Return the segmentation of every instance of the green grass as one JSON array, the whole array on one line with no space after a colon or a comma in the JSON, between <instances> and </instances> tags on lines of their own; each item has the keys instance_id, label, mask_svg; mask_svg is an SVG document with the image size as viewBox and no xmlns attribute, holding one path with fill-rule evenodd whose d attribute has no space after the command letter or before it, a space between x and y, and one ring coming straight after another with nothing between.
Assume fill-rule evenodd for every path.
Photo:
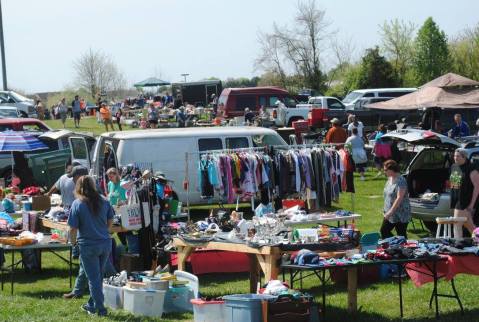
<instances>
[{"instance_id":1,"label":"green grass","mask_svg":"<svg viewBox=\"0 0 479 322\"><path fill-rule=\"evenodd\" d=\"M44 272L35 274L19 273L14 296L10 296L10 289L8 283L0 294L0 321L189 321L193 318L191 314L177 315L167 315L162 320L135 317L123 311L111 311L107 318L90 317L80 310L80 306L88 298L66 301L61 298L62 294L69 291L68 280L68 270L66 264L52 255L45 252L43 256ZM399 314L398 288L396 283L389 281L360 286L358 290L358 304L359 312L353 317L347 313L347 293L345 286L329 283L327 290L327 321L400 321ZM374 178L375 172L367 172L366 181L356 180L356 193L354 199L354 211L364 216L355 224L363 232L378 231L382 220L382 190L385 182L384 178ZM465 316L461 316L456 301L449 299L439 299L441 316L441 321L478 321L479 305L478 297L479 281L475 276L459 275L456 279L456 285L466 310ZM418 289L408 280L403 286L405 321L434 321L434 311L429 309L428 302L432 289L431 282ZM218 296L236 293L249 293L248 273L243 274L212 274L199 276L200 282L200 291L207 296ZM303 286L304 290L314 295L316 300L320 299L319 282L314 278L307 278ZM96 123L96 119L83 119L81 130L101 133L102 126ZM340 202L333 205L336 208L353 210L351 195L347 193L341 195ZM451 292L449 284L440 281L439 290L442 294ZM423 237L424 233L412 230L411 225L408 230L410 238ZM49 121L50 126L59 127L60 121ZM72 120L67 120L69 128L74 129ZM7 254L7 264L11 256Z\"/></svg>"},{"instance_id":2,"label":"green grass","mask_svg":"<svg viewBox=\"0 0 479 322\"><path fill-rule=\"evenodd\" d=\"M96 117L89 116L85 117L82 117L79 128L75 128L73 118L67 118L65 128L74 131L86 132L90 132L96 135L99 135L105 132L105 128L103 124L97 123ZM57 129L62 129L63 126L60 120L47 120L43 121L52 128ZM123 130L135 130L138 128L131 128L130 126L122 125ZM118 132L118 127L116 123L114 123L114 127Z\"/></svg>"},{"instance_id":3,"label":"green grass","mask_svg":"<svg viewBox=\"0 0 479 322\"><path fill-rule=\"evenodd\" d=\"M61 298L62 294L69 291L68 282L68 271L65 264L52 255L45 253L43 258L44 272L35 274L19 273L14 296L10 296L10 289L8 283L0 294L0 321L7 321L136 321L160 321L160 319L137 318L123 311L112 311L107 318L91 318L79 310L80 306L87 298L67 301ZM358 292L358 302L359 312L355 318L356 321L399 321L398 288L394 282L382 282L369 285L360 286ZM384 178L373 178L374 173L369 172L364 183L356 179L355 211L363 215L362 219L357 221L357 227L363 232L378 231L381 222L382 192ZM457 288L466 309L466 316L462 317L458 312L458 306L454 300L440 299L440 308L443 321L475 321L479 308L477 298L479 282L475 276L459 275L456 280ZM403 286L405 321L434 321L434 312L428 308L428 300L432 290L432 283L416 289L409 280ZM207 296L218 296L236 293L248 293L249 283L247 274L211 274L200 276L201 292ZM327 292L327 321L341 321L353 319L347 314L347 293L344 285L329 284ZM319 285L315 278L307 278L304 283L304 290L312 294L319 301ZM334 205L338 208L352 209L350 194L342 194L339 203ZM161 321L192 321L192 314L176 315L165 316ZM440 291L449 293L450 287L446 282L440 282ZM410 239L423 235L418 232L414 232L409 228ZM10 258L7 254L7 264Z\"/></svg>"}]
</instances>

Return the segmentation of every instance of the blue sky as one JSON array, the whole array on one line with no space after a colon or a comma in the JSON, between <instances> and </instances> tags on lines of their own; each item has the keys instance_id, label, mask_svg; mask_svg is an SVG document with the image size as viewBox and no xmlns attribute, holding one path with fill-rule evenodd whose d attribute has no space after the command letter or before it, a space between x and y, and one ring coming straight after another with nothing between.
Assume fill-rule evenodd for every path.
<instances>
[{"instance_id":1,"label":"blue sky","mask_svg":"<svg viewBox=\"0 0 479 322\"><path fill-rule=\"evenodd\" d=\"M250 77L261 73L253 69L254 61L259 52L257 37L258 31L269 31L273 23L285 24L291 22L298 1L291 0L31 0L2 0L6 47L7 75L9 86L31 92L60 90L74 83L73 61L91 47L111 55L126 77L130 84L151 76L159 76L169 81L182 80L181 73L189 73L188 81L214 76L224 79L228 77ZM453 36L466 27L478 24L479 1L471 0L446 1L442 0L403 0L399 1L381 0L323 0L318 2L331 24L331 30L336 30L340 38L352 39L359 55L364 49L380 43L379 25L386 20L397 18L420 25L431 15L448 36Z\"/></svg>"}]
</instances>

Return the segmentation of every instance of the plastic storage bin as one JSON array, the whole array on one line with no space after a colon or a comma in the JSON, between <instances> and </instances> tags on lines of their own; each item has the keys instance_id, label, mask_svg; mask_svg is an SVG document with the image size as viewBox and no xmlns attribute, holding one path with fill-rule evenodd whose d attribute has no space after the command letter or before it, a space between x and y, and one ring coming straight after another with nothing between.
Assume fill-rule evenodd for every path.
<instances>
[{"instance_id":1,"label":"plastic storage bin","mask_svg":"<svg viewBox=\"0 0 479 322\"><path fill-rule=\"evenodd\" d=\"M225 316L224 312L225 308L225 301L206 301L199 299L192 299L191 302L193 305L194 318L194 322L225 322Z\"/></svg>"},{"instance_id":2,"label":"plastic storage bin","mask_svg":"<svg viewBox=\"0 0 479 322\"><path fill-rule=\"evenodd\" d=\"M225 301L225 321L228 322L263 322L262 311L262 307L261 300L267 300L277 298L274 296L262 294L237 294L239 295L234 295L222 296Z\"/></svg>"},{"instance_id":3,"label":"plastic storage bin","mask_svg":"<svg viewBox=\"0 0 479 322\"><path fill-rule=\"evenodd\" d=\"M103 284L104 302L105 306L106 306L113 309L122 309L124 305L124 296L123 287L110 285L106 284Z\"/></svg>"},{"instance_id":4,"label":"plastic storage bin","mask_svg":"<svg viewBox=\"0 0 479 322\"><path fill-rule=\"evenodd\" d=\"M187 286L182 286L180 287L170 287L166 293L164 308L164 313L170 313L174 312L178 313L187 312L193 312L193 306L190 301L194 298L194 294L192 289Z\"/></svg>"},{"instance_id":5,"label":"plastic storage bin","mask_svg":"<svg viewBox=\"0 0 479 322\"><path fill-rule=\"evenodd\" d=\"M146 288L149 288L157 290L162 290L167 291L169 287L169 281L165 280L161 280L160 278L148 277L143 277L143 279L142 279L146 286Z\"/></svg>"},{"instance_id":6,"label":"plastic storage bin","mask_svg":"<svg viewBox=\"0 0 479 322\"><path fill-rule=\"evenodd\" d=\"M147 289L133 289L125 287L124 290L124 309L136 315L148 316L153 317L161 317L163 313L165 296L166 291Z\"/></svg>"}]
</instances>

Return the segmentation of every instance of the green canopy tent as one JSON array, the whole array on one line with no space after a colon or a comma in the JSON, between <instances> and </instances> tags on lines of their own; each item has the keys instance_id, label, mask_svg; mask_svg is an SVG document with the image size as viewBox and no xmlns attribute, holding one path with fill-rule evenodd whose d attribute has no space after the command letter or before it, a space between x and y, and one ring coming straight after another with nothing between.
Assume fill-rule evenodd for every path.
<instances>
[{"instance_id":1,"label":"green canopy tent","mask_svg":"<svg viewBox=\"0 0 479 322\"><path fill-rule=\"evenodd\" d=\"M165 81L154 77L150 77L140 82L134 84L134 87L138 88L149 87L153 87L166 85L170 85L170 82Z\"/></svg>"}]
</instances>

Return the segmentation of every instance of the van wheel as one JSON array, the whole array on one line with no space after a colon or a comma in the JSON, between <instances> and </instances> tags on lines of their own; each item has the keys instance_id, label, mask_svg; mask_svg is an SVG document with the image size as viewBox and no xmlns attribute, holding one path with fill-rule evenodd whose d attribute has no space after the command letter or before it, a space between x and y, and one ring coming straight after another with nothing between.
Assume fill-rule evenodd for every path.
<instances>
[{"instance_id":1,"label":"van wheel","mask_svg":"<svg viewBox=\"0 0 479 322\"><path fill-rule=\"evenodd\" d=\"M28 118L28 114L22 111L20 113L21 118Z\"/></svg>"}]
</instances>

